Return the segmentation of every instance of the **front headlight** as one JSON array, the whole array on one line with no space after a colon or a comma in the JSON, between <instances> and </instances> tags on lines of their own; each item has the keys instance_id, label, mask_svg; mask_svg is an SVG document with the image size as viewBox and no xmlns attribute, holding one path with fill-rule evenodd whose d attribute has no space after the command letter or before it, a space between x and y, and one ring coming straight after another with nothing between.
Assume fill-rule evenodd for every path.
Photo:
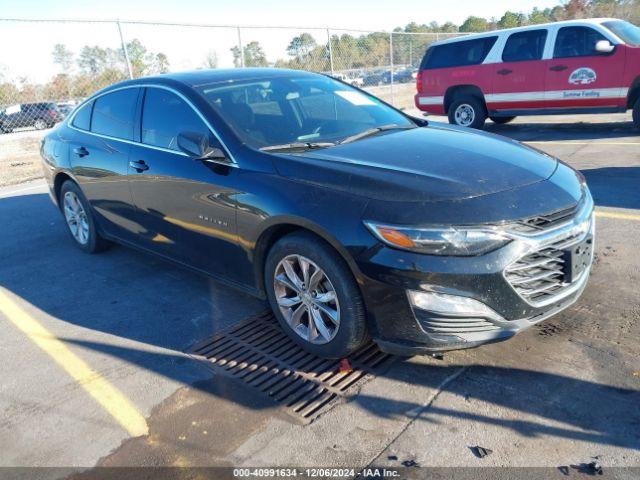
<instances>
[{"instance_id":1,"label":"front headlight","mask_svg":"<svg viewBox=\"0 0 640 480\"><path fill-rule=\"evenodd\" d=\"M475 256L490 252L507 244L511 240L499 231L488 228L461 227L425 228L416 228L384 225L371 222L364 223L374 235L384 243L392 247L427 254L449 256Z\"/></svg>"}]
</instances>

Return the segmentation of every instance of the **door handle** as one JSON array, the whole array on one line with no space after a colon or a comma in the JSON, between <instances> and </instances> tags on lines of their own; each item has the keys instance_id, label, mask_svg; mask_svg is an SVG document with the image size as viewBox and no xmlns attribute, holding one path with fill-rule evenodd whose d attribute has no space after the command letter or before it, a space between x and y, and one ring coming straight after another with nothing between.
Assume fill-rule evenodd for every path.
<instances>
[{"instance_id":1,"label":"door handle","mask_svg":"<svg viewBox=\"0 0 640 480\"><path fill-rule=\"evenodd\" d=\"M78 147L73 149L74 154L80 157L88 156L89 155L89 151L84 147Z\"/></svg>"},{"instance_id":2,"label":"door handle","mask_svg":"<svg viewBox=\"0 0 640 480\"><path fill-rule=\"evenodd\" d=\"M549 70L558 72L563 71L568 69L568 67L564 65L558 65L554 66L551 66Z\"/></svg>"},{"instance_id":3,"label":"door handle","mask_svg":"<svg viewBox=\"0 0 640 480\"><path fill-rule=\"evenodd\" d=\"M513 73L513 71L509 69L502 69L497 71L497 74L502 75L507 75Z\"/></svg>"},{"instance_id":4,"label":"door handle","mask_svg":"<svg viewBox=\"0 0 640 480\"><path fill-rule=\"evenodd\" d=\"M149 169L149 166L142 160L138 160L140 161L131 161L129 162L129 166L138 172L141 172Z\"/></svg>"}]
</instances>

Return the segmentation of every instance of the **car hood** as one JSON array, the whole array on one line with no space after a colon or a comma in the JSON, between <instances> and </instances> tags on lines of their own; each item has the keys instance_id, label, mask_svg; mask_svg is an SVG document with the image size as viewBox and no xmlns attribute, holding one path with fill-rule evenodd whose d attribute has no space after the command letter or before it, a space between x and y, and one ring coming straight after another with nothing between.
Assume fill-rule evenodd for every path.
<instances>
[{"instance_id":1,"label":"car hood","mask_svg":"<svg viewBox=\"0 0 640 480\"><path fill-rule=\"evenodd\" d=\"M435 201L471 198L518 188L548 179L557 167L557 160L539 151L512 140L481 132L442 125L406 130L394 130L343 145L297 154L276 154L274 164L280 175L293 180L348 192L373 199L392 201Z\"/></svg>"}]
</instances>

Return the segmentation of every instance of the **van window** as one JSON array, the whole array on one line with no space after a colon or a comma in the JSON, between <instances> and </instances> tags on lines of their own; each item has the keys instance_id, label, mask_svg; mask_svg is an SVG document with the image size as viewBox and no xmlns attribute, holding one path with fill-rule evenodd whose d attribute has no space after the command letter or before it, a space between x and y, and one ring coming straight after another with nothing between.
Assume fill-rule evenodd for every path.
<instances>
[{"instance_id":1,"label":"van window","mask_svg":"<svg viewBox=\"0 0 640 480\"><path fill-rule=\"evenodd\" d=\"M628 45L636 47L640 46L640 28L632 23L620 20L611 21L603 22L603 25L624 41Z\"/></svg>"},{"instance_id":2,"label":"van window","mask_svg":"<svg viewBox=\"0 0 640 480\"><path fill-rule=\"evenodd\" d=\"M563 27L558 32L554 50L554 58L566 58L598 55L599 53L595 50L595 46L598 41L607 40L604 36L592 28L588 27Z\"/></svg>"},{"instance_id":3,"label":"van window","mask_svg":"<svg viewBox=\"0 0 640 480\"><path fill-rule=\"evenodd\" d=\"M547 29L542 29L538 30L532 30L514 33L510 35L503 50L502 59L505 62L514 62L538 60L542 59L547 35Z\"/></svg>"},{"instance_id":4,"label":"van window","mask_svg":"<svg viewBox=\"0 0 640 480\"><path fill-rule=\"evenodd\" d=\"M133 133L134 113L137 100L138 88L128 88L103 95L95 100L91 125L91 131L100 134L132 141Z\"/></svg>"},{"instance_id":5,"label":"van window","mask_svg":"<svg viewBox=\"0 0 640 480\"><path fill-rule=\"evenodd\" d=\"M446 68L450 67L476 65L482 63L497 40L498 36L493 36L439 45L429 48L424 57L421 66L421 70L428 69Z\"/></svg>"}]
</instances>

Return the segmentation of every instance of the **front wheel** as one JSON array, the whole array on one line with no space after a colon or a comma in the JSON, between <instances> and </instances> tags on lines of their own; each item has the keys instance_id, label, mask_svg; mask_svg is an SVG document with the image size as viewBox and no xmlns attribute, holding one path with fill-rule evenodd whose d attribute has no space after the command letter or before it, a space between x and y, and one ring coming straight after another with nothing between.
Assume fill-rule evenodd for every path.
<instances>
[{"instance_id":1,"label":"front wheel","mask_svg":"<svg viewBox=\"0 0 640 480\"><path fill-rule=\"evenodd\" d=\"M633 110L633 122L636 128L640 130L640 98L638 98L635 103Z\"/></svg>"},{"instance_id":2,"label":"front wheel","mask_svg":"<svg viewBox=\"0 0 640 480\"><path fill-rule=\"evenodd\" d=\"M325 358L344 358L359 348L368 340L364 306L359 289L351 272L344 261L331 246L312 234L300 232L285 236L272 247L267 258L265 268L265 286L270 304L278 321L289 337L306 351Z\"/></svg>"},{"instance_id":3,"label":"front wheel","mask_svg":"<svg viewBox=\"0 0 640 480\"><path fill-rule=\"evenodd\" d=\"M489 117L493 123L498 124L505 124L509 123L515 119L516 118L515 116L505 117L496 117L492 116L490 117Z\"/></svg>"},{"instance_id":4,"label":"front wheel","mask_svg":"<svg viewBox=\"0 0 640 480\"><path fill-rule=\"evenodd\" d=\"M484 103L480 99L471 96L456 98L449 108L448 115L449 123L460 126L478 129L483 128L487 117L487 113Z\"/></svg>"},{"instance_id":5,"label":"front wheel","mask_svg":"<svg viewBox=\"0 0 640 480\"><path fill-rule=\"evenodd\" d=\"M87 253L96 253L105 249L110 245L108 241L101 236L97 229L93 213L88 202L85 198L77 184L69 180L62 185L59 202L61 209L67 225L67 229L74 242L79 248Z\"/></svg>"}]
</instances>

